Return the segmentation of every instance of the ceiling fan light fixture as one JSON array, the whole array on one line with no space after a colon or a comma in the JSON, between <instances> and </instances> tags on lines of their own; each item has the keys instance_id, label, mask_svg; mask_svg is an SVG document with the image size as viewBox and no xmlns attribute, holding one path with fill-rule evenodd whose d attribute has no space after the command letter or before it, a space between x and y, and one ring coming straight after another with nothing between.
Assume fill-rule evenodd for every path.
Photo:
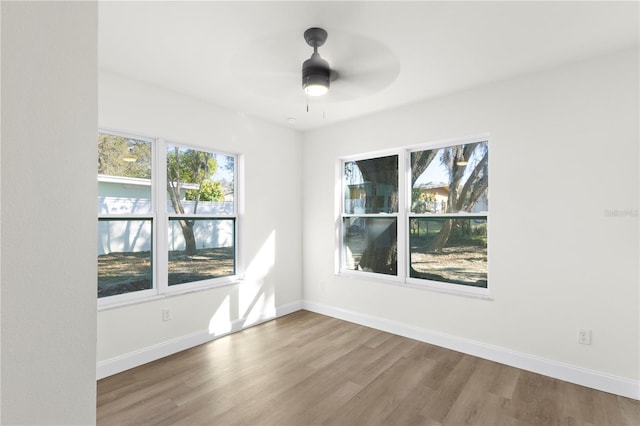
<instances>
[{"instance_id":1,"label":"ceiling fan light fixture","mask_svg":"<svg viewBox=\"0 0 640 426\"><path fill-rule=\"evenodd\" d=\"M311 57L303 63L302 72L302 86L305 92L310 96L322 96L328 92L330 85L330 70L328 62L320 57L319 53L314 53Z\"/></svg>"},{"instance_id":2,"label":"ceiling fan light fixture","mask_svg":"<svg viewBox=\"0 0 640 426\"><path fill-rule=\"evenodd\" d=\"M309 95L310 96L321 96L325 95L328 91L328 87L324 85L320 84L311 84L304 87L305 93Z\"/></svg>"}]
</instances>

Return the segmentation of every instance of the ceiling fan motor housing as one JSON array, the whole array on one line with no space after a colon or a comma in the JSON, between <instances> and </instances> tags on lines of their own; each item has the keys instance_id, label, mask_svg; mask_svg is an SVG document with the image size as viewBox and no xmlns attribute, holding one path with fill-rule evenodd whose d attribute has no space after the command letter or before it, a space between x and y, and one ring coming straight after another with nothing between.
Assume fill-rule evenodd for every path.
<instances>
[{"instance_id":1,"label":"ceiling fan motor housing","mask_svg":"<svg viewBox=\"0 0 640 426\"><path fill-rule=\"evenodd\" d=\"M330 84L330 77L331 71L328 62L320 57L319 53L313 53L310 59L305 60L302 67L302 84L303 88L314 85L320 85L329 88Z\"/></svg>"}]
</instances>

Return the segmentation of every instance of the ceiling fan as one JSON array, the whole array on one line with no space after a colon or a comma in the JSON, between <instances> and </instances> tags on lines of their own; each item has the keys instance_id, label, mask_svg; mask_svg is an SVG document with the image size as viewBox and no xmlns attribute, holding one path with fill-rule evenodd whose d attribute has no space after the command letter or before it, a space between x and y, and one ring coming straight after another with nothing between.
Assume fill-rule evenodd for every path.
<instances>
[{"instance_id":1,"label":"ceiling fan","mask_svg":"<svg viewBox=\"0 0 640 426\"><path fill-rule=\"evenodd\" d=\"M359 98L379 92L392 83L398 76L400 67L398 58L385 44L367 36L336 30L332 31L331 42L326 44L329 35L325 29L317 27L310 27L303 34L306 44L313 48L313 53L305 60L299 56L302 50L299 35L295 36L294 30L260 37L259 41L248 44L235 55L232 64L233 75L247 88L264 96L295 102L304 102L304 97L299 95L318 96L326 95L331 87L331 95L318 99L321 103L346 101ZM325 57L320 56L319 49L323 46L322 53ZM303 92L296 84L302 83ZM301 58L303 63L300 69Z\"/></svg>"}]
</instances>

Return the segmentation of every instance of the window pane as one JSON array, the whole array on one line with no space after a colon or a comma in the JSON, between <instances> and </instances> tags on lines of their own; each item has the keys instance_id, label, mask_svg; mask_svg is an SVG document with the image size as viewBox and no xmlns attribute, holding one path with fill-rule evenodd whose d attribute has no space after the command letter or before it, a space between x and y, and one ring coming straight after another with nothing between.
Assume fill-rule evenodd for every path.
<instances>
[{"instance_id":1,"label":"window pane","mask_svg":"<svg viewBox=\"0 0 640 426\"><path fill-rule=\"evenodd\" d=\"M451 146L430 150L411 152L411 178L412 188L411 211L415 213L435 213L484 212L488 211L488 145L486 141L468 144Z\"/></svg>"},{"instance_id":2,"label":"window pane","mask_svg":"<svg viewBox=\"0 0 640 426\"><path fill-rule=\"evenodd\" d=\"M344 212L348 214L393 213L398 211L398 155L392 156L345 162L344 167Z\"/></svg>"},{"instance_id":3,"label":"window pane","mask_svg":"<svg viewBox=\"0 0 640 426\"><path fill-rule=\"evenodd\" d=\"M151 252L152 244L152 219L138 220L127 220L99 219L98 258L98 297L110 296L138 291L152 288Z\"/></svg>"},{"instance_id":4,"label":"window pane","mask_svg":"<svg viewBox=\"0 0 640 426\"><path fill-rule=\"evenodd\" d=\"M167 209L168 213L185 214L234 214L234 189L235 157L231 156L167 145L167 195L168 202Z\"/></svg>"},{"instance_id":5,"label":"window pane","mask_svg":"<svg viewBox=\"0 0 640 426\"><path fill-rule=\"evenodd\" d=\"M410 218L410 277L481 287L487 288L487 222L486 217L472 217L468 218Z\"/></svg>"},{"instance_id":6,"label":"window pane","mask_svg":"<svg viewBox=\"0 0 640 426\"><path fill-rule=\"evenodd\" d=\"M397 275L397 220L393 218L349 217L343 219L344 255L345 268L352 270L358 270L393 275Z\"/></svg>"},{"instance_id":7,"label":"window pane","mask_svg":"<svg viewBox=\"0 0 640 426\"><path fill-rule=\"evenodd\" d=\"M98 180L99 184L98 203L98 214L145 214L151 212L151 142L107 134L99 133L98 138Z\"/></svg>"},{"instance_id":8,"label":"window pane","mask_svg":"<svg viewBox=\"0 0 640 426\"><path fill-rule=\"evenodd\" d=\"M173 218L169 220L168 237L169 250L168 277L168 285L173 285L235 275L235 228L234 219L209 219Z\"/></svg>"}]
</instances>

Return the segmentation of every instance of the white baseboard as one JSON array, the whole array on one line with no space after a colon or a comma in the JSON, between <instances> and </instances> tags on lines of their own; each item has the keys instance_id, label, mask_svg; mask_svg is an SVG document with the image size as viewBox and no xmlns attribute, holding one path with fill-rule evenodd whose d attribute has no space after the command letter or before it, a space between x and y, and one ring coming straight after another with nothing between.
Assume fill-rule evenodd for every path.
<instances>
[{"instance_id":1,"label":"white baseboard","mask_svg":"<svg viewBox=\"0 0 640 426\"><path fill-rule=\"evenodd\" d=\"M106 360L97 363L96 376L98 380L121 372L179 352L208 342L224 336L291 313L302 309L302 301L298 301L280 306L275 308L275 316L264 316L247 324L245 318L232 321L228 331L224 333L212 334L207 330L202 330L186 335L150 346Z\"/></svg>"},{"instance_id":2,"label":"white baseboard","mask_svg":"<svg viewBox=\"0 0 640 426\"><path fill-rule=\"evenodd\" d=\"M247 325L245 319L239 319L232 322L229 331L222 334L210 334L208 330L202 330L103 361L97 363L97 380L173 354L275 318L303 309L395 334L504 364L595 389L638 400L640 400L640 381L619 377L580 367L538 357L504 348L425 329L395 321L308 301L299 301L276 307L275 316L265 316Z\"/></svg>"},{"instance_id":3,"label":"white baseboard","mask_svg":"<svg viewBox=\"0 0 640 426\"><path fill-rule=\"evenodd\" d=\"M518 368L595 389L638 400L640 399L640 381L619 377L588 369L538 357L504 348L483 343L443 333L431 331L399 322L303 300L302 308L314 312L417 340Z\"/></svg>"}]
</instances>

